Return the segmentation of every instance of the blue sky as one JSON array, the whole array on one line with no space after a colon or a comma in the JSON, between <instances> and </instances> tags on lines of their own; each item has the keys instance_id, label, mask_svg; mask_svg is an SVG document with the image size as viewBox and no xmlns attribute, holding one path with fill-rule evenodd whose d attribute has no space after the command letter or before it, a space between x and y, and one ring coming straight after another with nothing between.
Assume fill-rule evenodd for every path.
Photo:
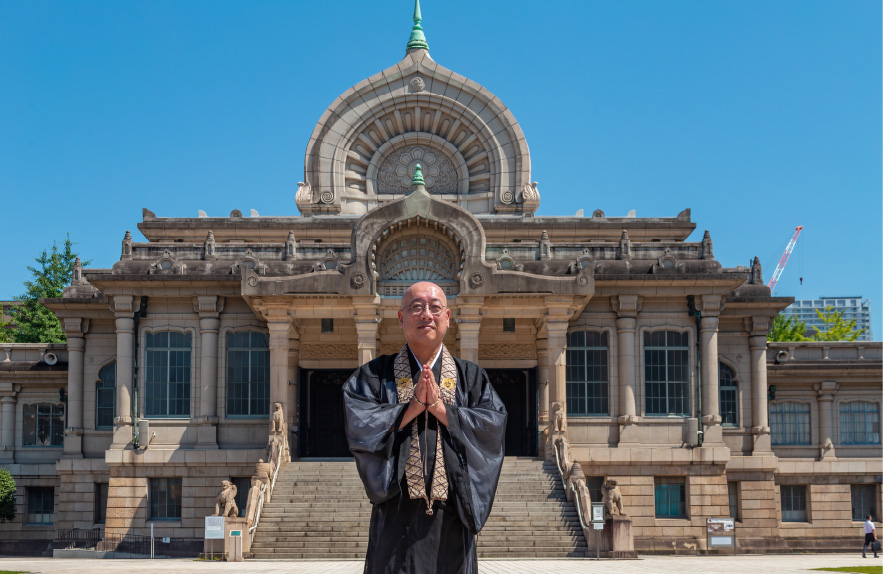
<instances>
[{"instance_id":1,"label":"blue sky","mask_svg":"<svg viewBox=\"0 0 884 574\"><path fill-rule=\"evenodd\" d=\"M688 206L697 225L692 241L711 231L717 258L726 266L745 264L758 254L767 281L796 225L806 227L775 294L784 296L859 295L872 298L874 338L882 336L882 6L877 1L643 1L481 2L423 0L424 27L434 60L486 86L511 109L526 135L541 196L539 215L570 215L581 209L620 216L635 208L638 217L672 217ZM150 2L0 2L0 196L3 218L4 273L0 274L0 300L21 293L34 256L69 232L81 254L97 267L110 267L118 258L125 229L142 239L135 226L145 206L163 217L196 216L198 208L215 217L254 208L262 215L293 215L307 141L319 116L341 91L400 60L410 31L412 0L305 2L156 1Z\"/></svg>"}]
</instances>

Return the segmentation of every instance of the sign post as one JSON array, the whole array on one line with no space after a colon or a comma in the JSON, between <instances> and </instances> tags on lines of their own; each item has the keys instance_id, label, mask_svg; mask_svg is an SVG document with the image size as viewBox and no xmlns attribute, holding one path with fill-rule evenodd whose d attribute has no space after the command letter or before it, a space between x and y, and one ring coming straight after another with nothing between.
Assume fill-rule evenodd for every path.
<instances>
[{"instance_id":1,"label":"sign post","mask_svg":"<svg viewBox=\"0 0 884 574\"><path fill-rule=\"evenodd\" d=\"M596 559L600 560L600 537L601 531L604 527L604 503L600 502L593 502L591 505L591 523L596 533Z\"/></svg>"},{"instance_id":2,"label":"sign post","mask_svg":"<svg viewBox=\"0 0 884 574\"><path fill-rule=\"evenodd\" d=\"M222 516L207 516L205 518L204 539L209 541L210 555L211 556L210 560L214 561L214 541L219 539L224 541L225 535L225 518Z\"/></svg>"},{"instance_id":3,"label":"sign post","mask_svg":"<svg viewBox=\"0 0 884 574\"><path fill-rule=\"evenodd\" d=\"M707 518L707 551L716 548L733 548L734 555L736 555L735 518L727 517L725 518Z\"/></svg>"}]
</instances>

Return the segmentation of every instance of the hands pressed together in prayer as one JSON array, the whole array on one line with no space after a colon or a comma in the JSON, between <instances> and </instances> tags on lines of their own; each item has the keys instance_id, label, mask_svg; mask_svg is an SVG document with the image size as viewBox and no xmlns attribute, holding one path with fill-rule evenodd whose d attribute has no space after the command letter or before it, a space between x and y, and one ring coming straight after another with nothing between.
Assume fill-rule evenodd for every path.
<instances>
[{"instance_id":1,"label":"hands pressed together in prayer","mask_svg":"<svg viewBox=\"0 0 884 574\"><path fill-rule=\"evenodd\" d=\"M402 429L416 417L426 411L436 417L438 421L448 427L447 411L444 403L441 399L439 386L429 365L424 365L415 388L414 398L409 403L399 428Z\"/></svg>"}]
</instances>

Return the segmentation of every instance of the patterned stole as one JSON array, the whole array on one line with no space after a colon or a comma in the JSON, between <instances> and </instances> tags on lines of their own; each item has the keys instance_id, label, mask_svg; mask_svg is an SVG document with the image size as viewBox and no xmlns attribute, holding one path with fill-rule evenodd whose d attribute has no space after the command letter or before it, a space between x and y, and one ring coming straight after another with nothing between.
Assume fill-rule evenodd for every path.
<instances>
[{"instance_id":1,"label":"patterned stole","mask_svg":"<svg viewBox=\"0 0 884 574\"><path fill-rule=\"evenodd\" d=\"M425 462L422 465L417 416L411 423L411 443L405 471L410 499L424 499L427 504L427 515L433 515L432 505L434 500L447 501L448 485L442 447L441 428L437 427L435 451L435 461L431 485L431 495L427 496L425 480L426 476ZM408 404L414 396L415 387L412 378L407 344L403 346L394 361L394 371L396 379L399 404ZM445 404L454 405L457 376L456 366L453 357L443 344L441 356L440 397ZM424 437L426 441L429 413L425 410L424 415L425 428Z\"/></svg>"}]
</instances>

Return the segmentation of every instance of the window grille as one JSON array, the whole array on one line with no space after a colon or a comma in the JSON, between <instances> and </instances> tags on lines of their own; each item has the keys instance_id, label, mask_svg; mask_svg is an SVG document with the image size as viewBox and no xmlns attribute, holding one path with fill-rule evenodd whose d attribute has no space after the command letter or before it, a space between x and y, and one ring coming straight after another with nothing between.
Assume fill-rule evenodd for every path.
<instances>
[{"instance_id":1,"label":"window grille","mask_svg":"<svg viewBox=\"0 0 884 574\"><path fill-rule=\"evenodd\" d=\"M54 521L54 487L27 487L27 513L26 522L30 525L52 525Z\"/></svg>"},{"instance_id":2,"label":"window grille","mask_svg":"<svg viewBox=\"0 0 884 574\"><path fill-rule=\"evenodd\" d=\"M807 512L806 489L806 485L781 485L781 518L782 522L807 522Z\"/></svg>"},{"instance_id":3,"label":"window grille","mask_svg":"<svg viewBox=\"0 0 884 574\"><path fill-rule=\"evenodd\" d=\"M878 404L865 401L857 401L840 404L840 444L880 444L880 420Z\"/></svg>"},{"instance_id":4,"label":"window grille","mask_svg":"<svg viewBox=\"0 0 884 574\"><path fill-rule=\"evenodd\" d=\"M145 417L186 418L190 416L191 368L191 333L159 332L146 334L146 386Z\"/></svg>"},{"instance_id":5,"label":"window grille","mask_svg":"<svg viewBox=\"0 0 884 574\"><path fill-rule=\"evenodd\" d=\"M784 402L770 405L770 416L771 438L772 444L785 445L791 445L810 444L810 405L806 403Z\"/></svg>"},{"instance_id":6,"label":"window grille","mask_svg":"<svg viewBox=\"0 0 884 574\"><path fill-rule=\"evenodd\" d=\"M739 483L735 481L728 481L727 484L729 509L730 517L737 521L741 520L740 514L739 493Z\"/></svg>"},{"instance_id":7,"label":"window grille","mask_svg":"<svg viewBox=\"0 0 884 574\"><path fill-rule=\"evenodd\" d=\"M112 429L115 415L115 391L116 369L116 361L101 369L99 373L99 379L96 384L96 391L95 395L96 403L96 429Z\"/></svg>"},{"instance_id":8,"label":"window grille","mask_svg":"<svg viewBox=\"0 0 884 574\"><path fill-rule=\"evenodd\" d=\"M149 478L149 520L181 520L182 478Z\"/></svg>"},{"instance_id":9,"label":"window grille","mask_svg":"<svg viewBox=\"0 0 884 574\"><path fill-rule=\"evenodd\" d=\"M270 366L269 339L267 334L256 332L227 333L227 416L257 416L265 417L269 415Z\"/></svg>"},{"instance_id":10,"label":"window grille","mask_svg":"<svg viewBox=\"0 0 884 574\"><path fill-rule=\"evenodd\" d=\"M658 331L644 333L645 385L645 414L651 416L688 416L690 412L690 393L689 388L690 378L688 336L688 332Z\"/></svg>"},{"instance_id":11,"label":"window grille","mask_svg":"<svg viewBox=\"0 0 884 574\"><path fill-rule=\"evenodd\" d=\"M656 518L686 518L685 505L686 495L685 480L683 477L655 477L655 514Z\"/></svg>"},{"instance_id":12,"label":"window grille","mask_svg":"<svg viewBox=\"0 0 884 574\"><path fill-rule=\"evenodd\" d=\"M871 514L874 522L879 521L876 494L877 486L872 484L851 485L851 512L853 521L865 522L867 515Z\"/></svg>"},{"instance_id":13,"label":"window grille","mask_svg":"<svg viewBox=\"0 0 884 574\"><path fill-rule=\"evenodd\" d=\"M738 426L739 421L738 416L738 388L735 379L735 371L727 365L719 362L719 395L720 411L723 426L734 427Z\"/></svg>"},{"instance_id":14,"label":"window grille","mask_svg":"<svg viewBox=\"0 0 884 574\"><path fill-rule=\"evenodd\" d=\"M609 415L608 394L608 336L607 332L585 331L576 331L568 334L567 351L567 371L566 383L567 411L569 415Z\"/></svg>"},{"instance_id":15,"label":"window grille","mask_svg":"<svg viewBox=\"0 0 884 574\"><path fill-rule=\"evenodd\" d=\"M27 404L23 406L23 446L31 446L50 447L63 446L65 419L64 404L42 404Z\"/></svg>"}]
</instances>

